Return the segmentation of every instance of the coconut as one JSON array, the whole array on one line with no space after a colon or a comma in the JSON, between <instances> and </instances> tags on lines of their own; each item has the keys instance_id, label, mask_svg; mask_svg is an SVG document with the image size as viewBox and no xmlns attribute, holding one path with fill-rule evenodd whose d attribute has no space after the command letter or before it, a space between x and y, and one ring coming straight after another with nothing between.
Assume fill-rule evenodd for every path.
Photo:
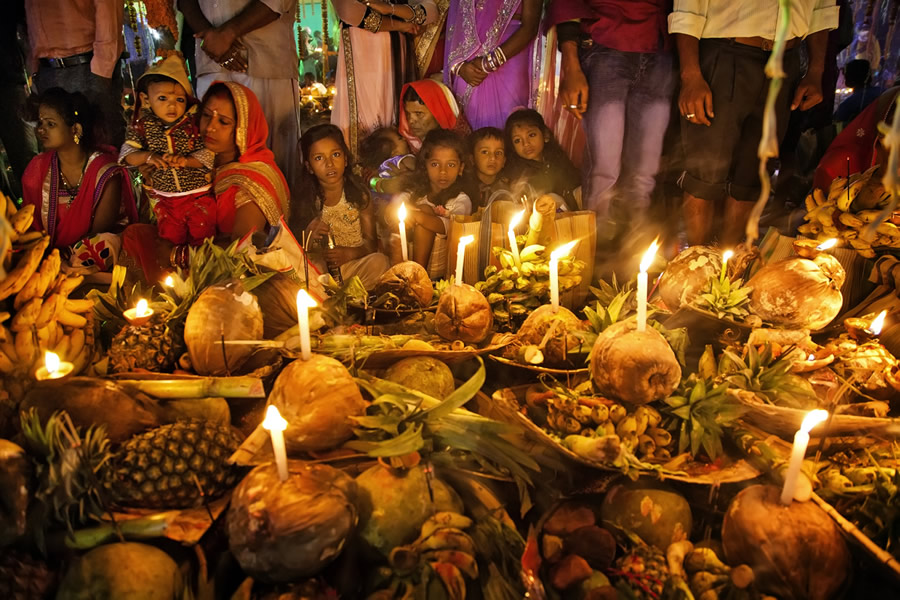
<instances>
[{"instance_id":1,"label":"coconut","mask_svg":"<svg viewBox=\"0 0 900 600\"><path fill-rule=\"evenodd\" d=\"M630 404L644 404L667 397L676 389L681 379L681 368L675 355L666 339L656 329L648 328L642 332L636 331L636 324L632 320L614 324L602 332L597 338L591 352L590 367L594 383L602 394L608 395Z\"/></svg>"},{"instance_id":2,"label":"coconut","mask_svg":"<svg viewBox=\"0 0 900 600\"><path fill-rule=\"evenodd\" d=\"M466 284L457 284L450 287L441 295L435 316L434 323L435 331L443 338L450 341L460 340L467 343L478 343L485 339L491 332L493 325L493 314L490 306L483 294L470 285Z\"/></svg>"},{"instance_id":3,"label":"coconut","mask_svg":"<svg viewBox=\"0 0 900 600\"><path fill-rule=\"evenodd\" d=\"M377 464L359 475L356 479L359 491L358 506L360 516L359 535L367 549L385 557L397 546L409 543L416 539L424 522L434 513L444 511L461 513L464 509L462 502L453 488L436 478L428 478L421 464L407 470L393 469Z\"/></svg>"},{"instance_id":4,"label":"coconut","mask_svg":"<svg viewBox=\"0 0 900 600\"><path fill-rule=\"evenodd\" d=\"M434 293L431 281L425 268L413 261L405 261L395 265L382 274L375 288L375 295L380 296L387 293L392 293L397 297L400 304L423 308L431 305Z\"/></svg>"},{"instance_id":5,"label":"coconut","mask_svg":"<svg viewBox=\"0 0 900 600\"><path fill-rule=\"evenodd\" d=\"M257 579L268 582L288 582L317 574L338 556L357 525L356 484L348 475L327 465L304 464L298 469L294 463L288 480L281 482L274 464L268 463L254 468L234 490L226 519L229 547L245 572Z\"/></svg>"},{"instance_id":6,"label":"coconut","mask_svg":"<svg viewBox=\"0 0 900 600\"><path fill-rule=\"evenodd\" d=\"M184 338L193 368L198 374L221 376L237 373L253 351L253 347L246 345L224 345L222 340L257 340L262 339L264 329L263 318L257 299L254 295L244 290L240 282L235 281L226 284L214 285L203 291L190 308L185 321Z\"/></svg>"},{"instance_id":7,"label":"coconut","mask_svg":"<svg viewBox=\"0 0 900 600\"><path fill-rule=\"evenodd\" d=\"M660 297L670 311L676 311L680 306L690 304L693 300L708 284L711 278L719 276L722 265L721 252L716 248L705 246L691 246L683 251L668 264L660 279L658 287Z\"/></svg>"},{"instance_id":8,"label":"coconut","mask_svg":"<svg viewBox=\"0 0 900 600\"><path fill-rule=\"evenodd\" d=\"M689 504L684 497L664 486L649 484L643 481L615 486L608 491L601 506L601 520L605 526L619 532L630 532L635 534L648 544L665 551L670 544L690 538L692 524L692 515Z\"/></svg>"},{"instance_id":9,"label":"coconut","mask_svg":"<svg viewBox=\"0 0 900 600\"><path fill-rule=\"evenodd\" d=\"M843 303L840 289L845 277L845 271L833 256L821 253L813 260L797 257L792 257L771 263L761 268L746 284L753 289L750 295L750 310L763 319L776 325L788 328L818 330L829 324L839 313Z\"/></svg>"},{"instance_id":10,"label":"coconut","mask_svg":"<svg viewBox=\"0 0 900 600\"><path fill-rule=\"evenodd\" d=\"M31 493L29 484L31 480L31 463L24 449L11 441L0 439L0 548L5 548L25 534L27 510Z\"/></svg>"},{"instance_id":11,"label":"coconut","mask_svg":"<svg viewBox=\"0 0 900 600\"><path fill-rule=\"evenodd\" d=\"M532 311L518 330L518 338L524 345L543 346L544 364L548 366L565 366L569 365L568 354L578 349L581 344L581 339L574 333L587 330L584 323L576 317L574 313L562 306L555 309L551 304L543 305ZM555 327L548 340L544 340L551 327Z\"/></svg>"},{"instance_id":12,"label":"coconut","mask_svg":"<svg viewBox=\"0 0 900 600\"><path fill-rule=\"evenodd\" d=\"M261 312L264 316L264 326L263 333L265 339L273 339L297 324L297 316L296 297L301 288L300 284L292 280L286 275L279 272L260 285L253 289L253 293L257 298Z\"/></svg>"},{"instance_id":13,"label":"coconut","mask_svg":"<svg viewBox=\"0 0 900 600\"><path fill-rule=\"evenodd\" d=\"M756 585L760 591L784 600L825 600L836 597L848 575L851 567L850 554L839 529L829 515L812 502L792 502L789 506L780 503L781 490L773 486L755 485L742 490L732 501L725 515L722 528L722 541L727 562L732 565L747 564L753 569Z\"/></svg>"},{"instance_id":14,"label":"coconut","mask_svg":"<svg viewBox=\"0 0 900 600\"><path fill-rule=\"evenodd\" d=\"M453 374L447 365L433 357L421 356L403 359L395 363L387 369L384 375L385 379L395 382L438 399L443 399L455 390Z\"/></svg>"},{"instance_id":15,"label":"coconut","mask_svg":"<svg viewBox=\"0 0 900 600\"><path fill-rule=\"evenodd\" d=\"M284 435L288 449L304 452L328 450L338 446L352 437L354 424L349 417L362 415L368 404L363 398L353 378L344 366L337 360L314 353L308 361L296 360L287 365L277 377L269 397L270 403L275 405L288 422Z\"/></svg>"},{"instance_id":16,"label":"coconut","mask_svg":"<svg viewBox=\"0 0 900 600\"><path fill-rule=\"evenodd\" d=\"M126 542L98 546L73 562L68 569L57 592L56 600L128 599L133 600L175 600L183 598L183 577L176 562L159 548L143 544Z\"/></svg>"}]
</instances>

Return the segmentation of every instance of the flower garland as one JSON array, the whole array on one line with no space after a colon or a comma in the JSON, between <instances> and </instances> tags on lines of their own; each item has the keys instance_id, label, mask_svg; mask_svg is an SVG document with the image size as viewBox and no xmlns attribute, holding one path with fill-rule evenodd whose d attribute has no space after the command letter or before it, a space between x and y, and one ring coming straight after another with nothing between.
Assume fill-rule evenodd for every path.
<instances>
[{"instance_id":1,"label":"flower garland","mask_svg":"<svg viewBox=\"0 0 900 600\"><path fill-rule=\"evenodd\" d=\"M179 39L179 31L176 20L175 0L143 0L146 10L146 20L148 25L152 28L156 29L164 27L169 30L176 41Z\"/></svg>"}]
</instances>

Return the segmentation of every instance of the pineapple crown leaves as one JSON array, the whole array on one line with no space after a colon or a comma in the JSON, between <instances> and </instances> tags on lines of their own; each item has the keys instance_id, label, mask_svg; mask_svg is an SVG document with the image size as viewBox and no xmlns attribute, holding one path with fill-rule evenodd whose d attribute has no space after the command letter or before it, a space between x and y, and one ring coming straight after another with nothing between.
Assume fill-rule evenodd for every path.
<instances>
[{"instance_id":1,"label":"pineapple crown leaves","mask_svg":"<svg viewBox=\"0 0 900 600\"><path fill-rule=\"evenodd\" d=\"M742 279L731 280L727 278L712 277L704 291L696 296L693 302L698 308L712 312L719 319L727 317L742 319L750 314L747 306L750 302L749 298L752 288L744 286Z\"/></svg>"},{"instance_id":2,"label":"pineapple crown leaves","mask_svg":"<svg viewBox=\"0 0 900 600\"><path fill-rule=\"evenodd\" d=\"M352 325L357 321L348 309L348 305L355 304L366 307L368 302L368 292L357 275L346 279L340 284L329 275L320 278L326 291L330 295L315 310L319 310L328 324L333 327L340 325Z\"/></svg>"},{"instance_id":3,"label":"pineapple crown leaves","mask_svg":"<svg viewBox=\"0 0 900 600\"><path fill-rule=\"evenodd\" d=\"M746 345L742 357L729 348L724 350L718 366L719 375L729 386L751 392L770 404L775 404L797 408L807 408L818 404L817 397L808 382L803 378L790 372L793 361L790 358L792 347L785 348L780 355L776 357L771 345L767 342L759 352L754 345Z\"/></svg>"},{"instance_id":4,"label":"pineapple crown leaves","mask_svg":"<svg viewBox=\"0 0 900 600\"><path fill-rule=\"evenodd\" d=\"M692 455L696 456L701 449L713 460L723 453L722 440L725 427L732 426L746 411L739 401L727 394L727 384L721 383L715 384L692 373L679 387L679 394L665 398L664 403L669 406L664 412L674 417L672 423L674 431L678 436L679 453L689 449ZM711 352L711 346L706 349Z\"/></svg>"}]
</instances>

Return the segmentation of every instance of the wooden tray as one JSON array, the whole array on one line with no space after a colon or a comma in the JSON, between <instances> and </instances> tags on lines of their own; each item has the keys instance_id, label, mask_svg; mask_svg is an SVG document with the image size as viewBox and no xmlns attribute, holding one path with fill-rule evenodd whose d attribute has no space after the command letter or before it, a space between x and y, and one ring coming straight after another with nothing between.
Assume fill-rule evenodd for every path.
<instances>
[{"instance_id":1,"label":"wooden tray","mask_svg":"<svg viewBox=\"0 0 900 600\"><path fill-rule=\"evenodd\" d=\"M555 455L558 460L605 471L620 472L618 468L583 458L560 444L521 412L527 385L501 389L495 392L489 404L478 404L477 412L491 418L520 426L524 431L524 437L529 449L538 448L544 454ZM652 470L641 471L645 475L696 484L715 485L751 480L760 476L760 472L744 460L741 459L715 471L705 470L701 472L699 464L682 474L663 474Z\"/></svg>"}]
</instances>

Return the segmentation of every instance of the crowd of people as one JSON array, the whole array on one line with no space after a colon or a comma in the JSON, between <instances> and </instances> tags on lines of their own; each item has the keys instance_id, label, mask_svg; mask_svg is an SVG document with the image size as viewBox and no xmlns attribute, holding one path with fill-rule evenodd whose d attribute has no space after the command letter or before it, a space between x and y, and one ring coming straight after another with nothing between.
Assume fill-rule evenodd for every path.
<instances>
[{"instance_id":1,"label":"crowd of people","mask_svg":"<svg viewBox=\"0 0 900 600\"><path fill-rule=\"evenodd\" d=\"M775 36L778 8L776 0L701 1L697 0L551 0L546 7L538 0L414 0L398 4L375 0L331 0L342 27L338 46L332 124L317 125L300 135L298 61L294 31L296 0L177 0L196 38L194 78L179 53L169 53L153 64L135 84L136 107L127 128L117 133L119 117L108 101L121 44L122 4L119 0L66 0L85 27L55 39L53 28L63 26L42 0L24 0L40 100L37 133L42 149L23 172L23 200L36 206L36 224L83 264L104 268L118 261L138 265L147 281L157 281L167 269L186 266L190 247L210 237L233 239L286 226L297 240L321 239L321 266L371 282L399 258L398 208L405 204L409 256L438 278L447 274L447 240L453 216L472 214L503 194L514 200L551 195L559 210L593 210L602 251L612 251L625 232L645 227L670 119L676 114L685 163L677 181L683 193L683 218L688 243L737 243L760 188L756 155L768 82L764 69ZM791 112L821 103L828 34L839 24L836 0L794 1L784 61L786 76L776 107L779 137L783 137ZM540 91L536 74L546 39L559 47L558 111L534 109ZM562 118L581 120L585 152L577 167L555 136ZM846 107L858 112L878 94L866 89ZM143 186L133 195L132 178L139 171Z\"/></svg>"}]
</instances>

